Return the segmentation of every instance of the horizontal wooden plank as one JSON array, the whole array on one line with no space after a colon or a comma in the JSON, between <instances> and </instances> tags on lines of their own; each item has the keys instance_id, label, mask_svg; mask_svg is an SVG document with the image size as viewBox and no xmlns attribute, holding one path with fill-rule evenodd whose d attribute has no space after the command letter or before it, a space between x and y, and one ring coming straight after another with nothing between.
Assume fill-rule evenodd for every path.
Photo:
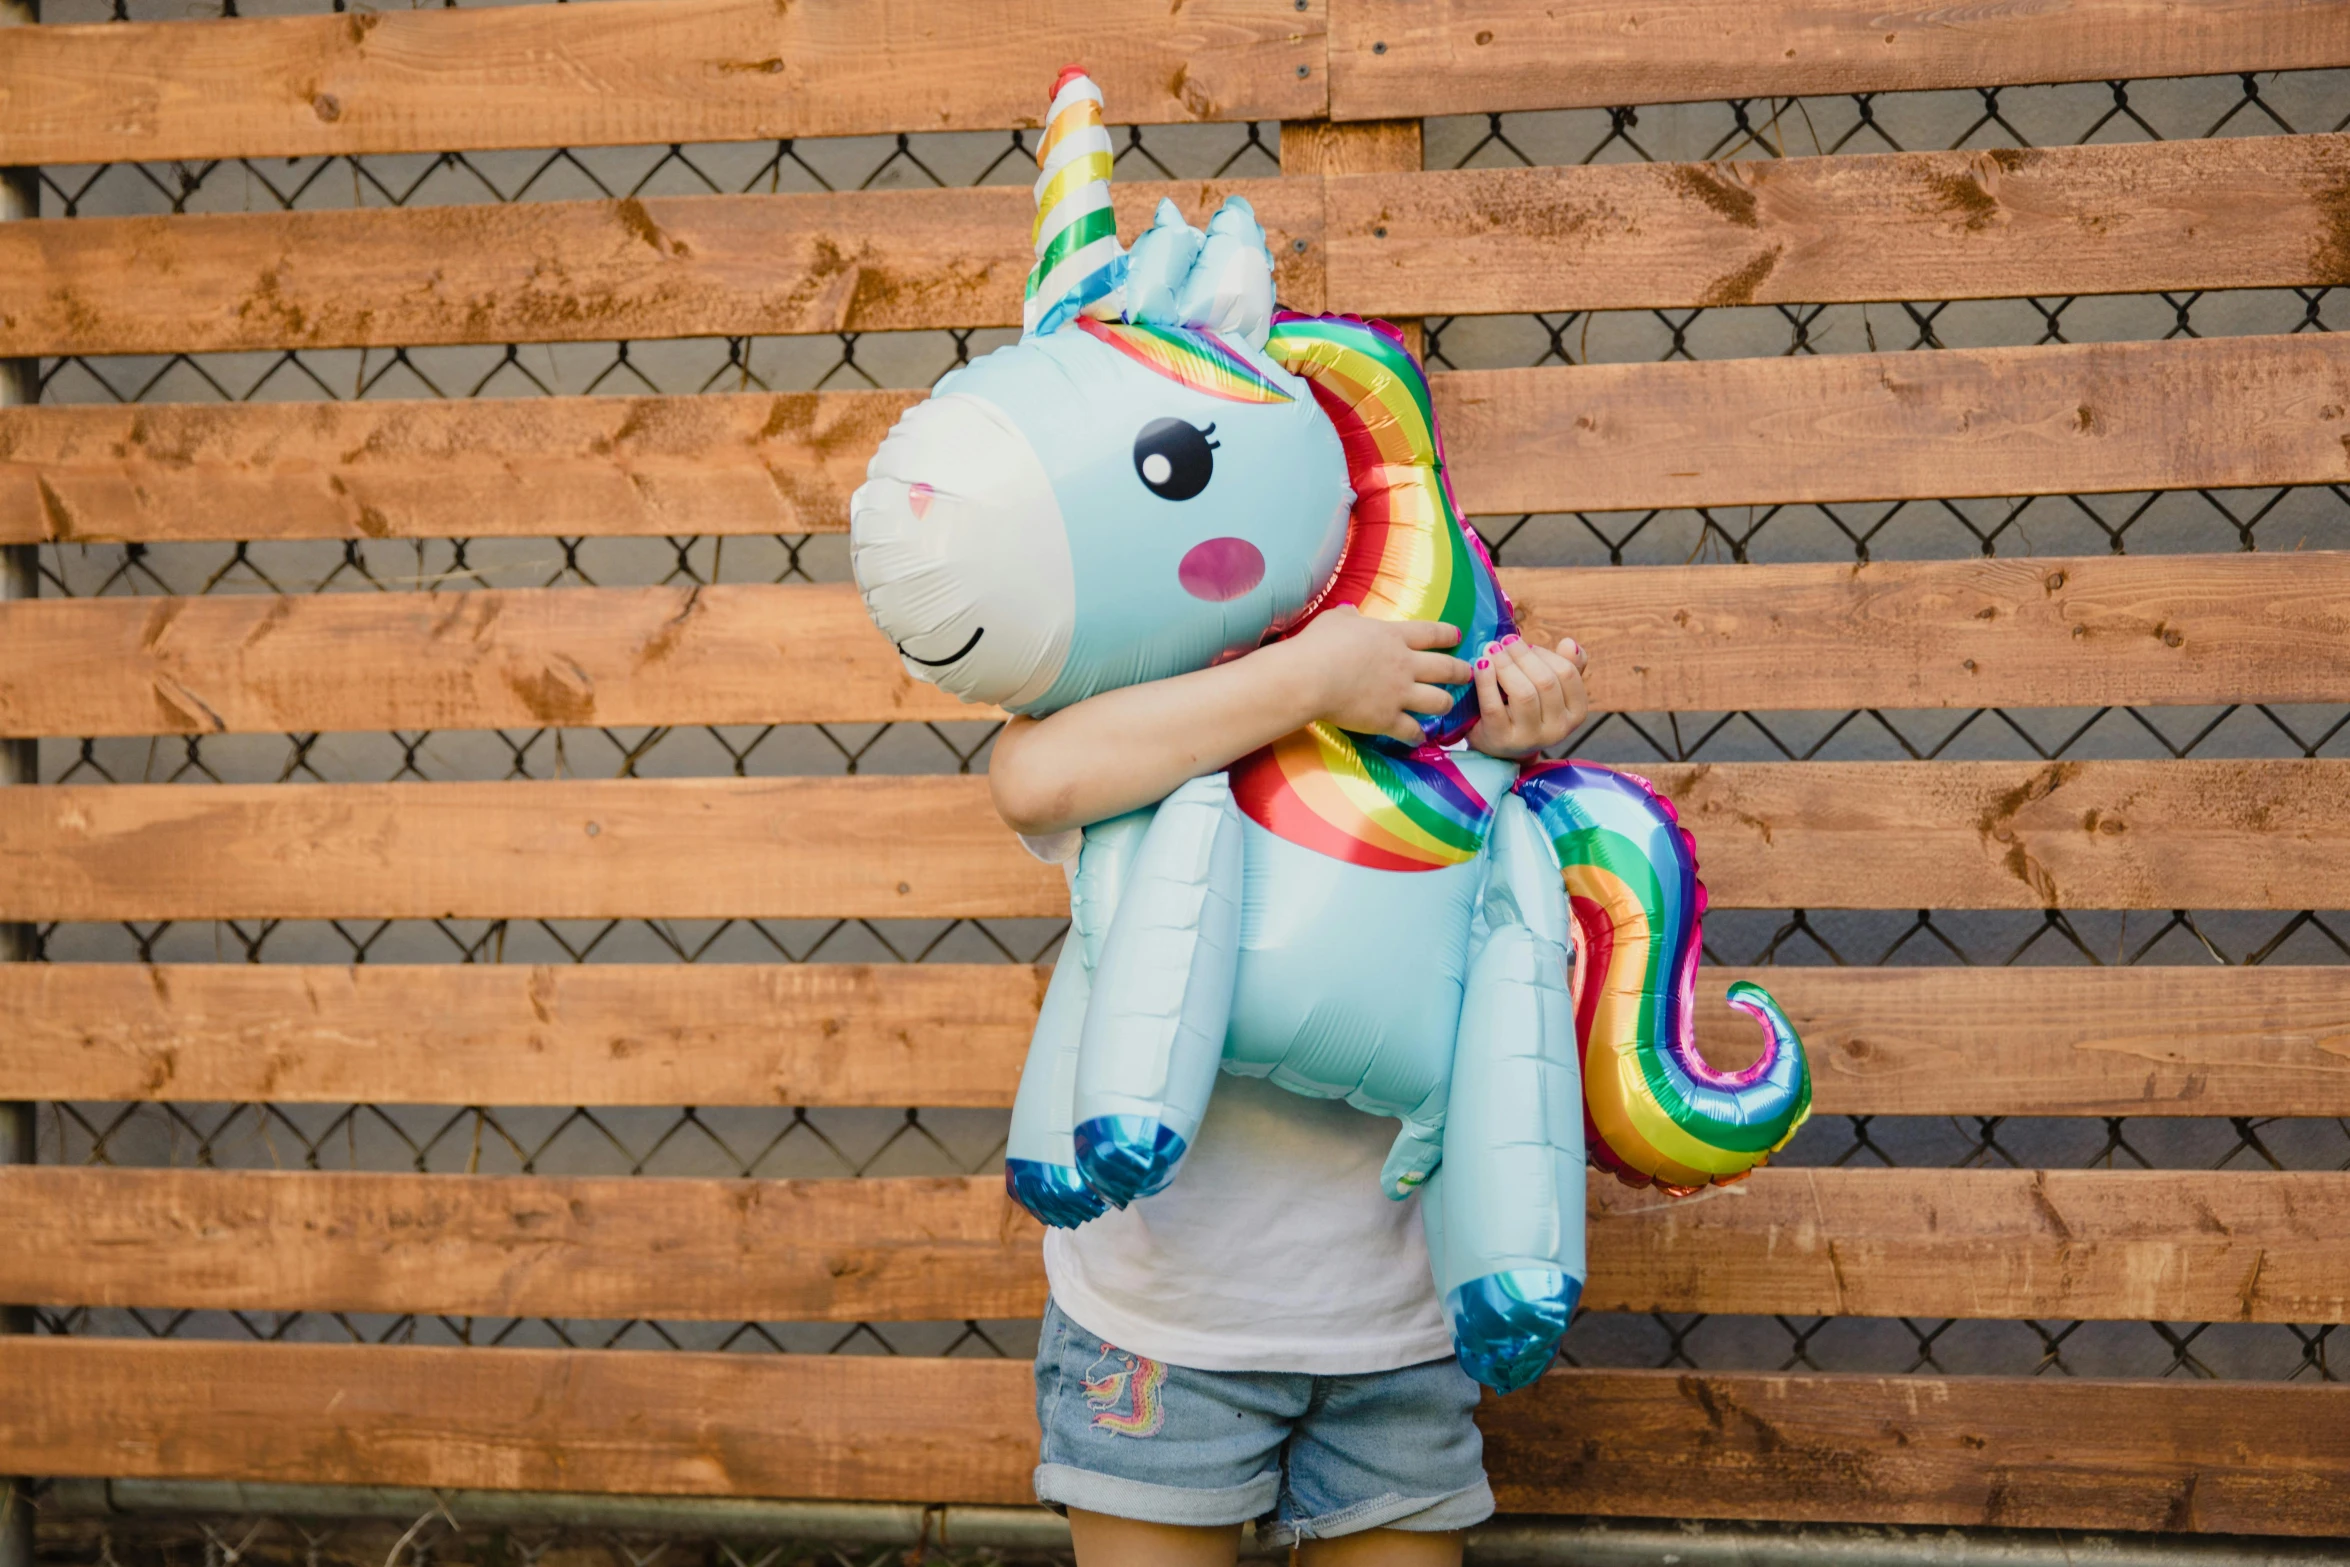
<instances>
[{"instance_id":1,"label":"horizontal wooden plank","mask_svg":"<svg viewBox=\"0 0 2350 1567\"><path fill-rule=\"evenodd\" d=\"M2335 1322L2350 1320L2350 1174L2079 1170L1764 1169L1738 1184L1679 1200L1631 1189L1596 1171L1590 1184L1588 1308L1603 1310L1886 1317Z\"/></svg>"},{"instance_id":2,"label":"horizontal wooden plank","mask_svg":"<svg viewBox=\"0 0 2350 1567\"><path fill-rule=\"evenodd\" d=\"M0 227L0 355L163 352L408 344L535 342L1017 325L1029 265L1033 198L1025 186L825 194L689 196L236 214L32 220ZM1248 196L1272 239L1282 297L1303 309L1321 309L1320 182L1261 180L1122 184L1115 195L1122 232L1139 232L1164 196L1200 224L1228 193Z\"/></svg>"},{"instance_id":3,"label":"horizontal wooden plank","mask_svg":"<svg viewBox=\"0 0 2350 1567\"><path fill-rule=\"evenodd\" d=\"M849 498L890 424L926 392L843 391L662 397L512 398L380 402L58 405L0 409L0 543L238 538L374 538L808 533L845 531Z\"/></svg>"},{"instance_id":4,"label":"horizontal wooden plank","mask_svg":"<svg viewBox=\"0 0 2350 1567\"><path fill-rule=\"evenodd\" d=\"M49 1474L956 1502L1027 1502L1036 1441L1030 1367L1020 1361L15 1338L0 1343L0 1380L20 1393L0 1407L0 1464ZM1504 1510L2323 1535L2350 1528L2350 1391L2322 1384L1562 1371L1482 1409L1487 1465Z\"/></svg>"},{"instance_id":5,"label":"horizontal wooden plank","mask_svg":"<svg viewBox=\"0 0 2350 1567\"><path fill-rule=\"evenodd\" d=\"M1911 1115L2341 1115L2350 1112L2350 967L2128 967L2124 968L1868 969L1699 969L1698 1037L1711 1058L1731 1067L1752 1059L1760 1039L1749 1021L1713 1001L1731 980L1745 978L1767 986L1786 1008L1810 1051L1819 1113Z\"/></svg>"},{"instance_id":6,"label":"horizontal wooden plank","mask_svg":"<svg viewBox=\"0 0 2350 1567\"><path fill-rule=\"evenodd\" d=\"M2322 333L2285 336L1582 366L1440 375L1434 382L1457 495L1471 513L1600 511L1737 504L1838 502L2305 484L2350 479L2350 347Z\"/></svg>"},{"instance_id":7,"label":"horizontal wooden plank","mask_svg":"<svg viewBox=\"0 0 2350 1567\"><path fill-rule=\"evenodd\" d=\"M2337 483L2350 475L2342 440L2350 392L2350 352L2332 335L2287 336L1443 373L1432 378L1459 498L1472 514ZM849 497L888 426L921 392L854 392L288 404L43 406L0 410L0 543L246 538L782 534L845 530Z\"/></svg>"},{"instance_id":8,"label":"horizontal wooden plank","mask_svg":"<svg viewBox=\"0 0 2350 1567\"><path fill-rule=\"evenodd\" d=\"M1008 1106L1049 970L1021 965L404 965L78 964L0 965L0 1099L553 1105ZM1699 1041L1717 1063L1742 1065L1759 1043L1751 1022L1719 1004L1723 987L1741 977L1769 986L1797 1025L1811 1054L1820 1114L2350 1116L2350 967L2146 967L2128 969L1700 968Z\"/></svg>"},{"instance_id":9,"label":"horizontal wooden plank","mask_svg":"<svg viewBox=\"0 0 2350 1567\"><path fill-rule=\"evenodd\" d=\"M367 785L99 786L0 790L0 918L117 919L109 910L148 909L152 918L238 917L230 911L270 908L289 916L335 917L370 909L387 918L549 917L874 917L1063 916L1068 908L1062 871L1029 857L993 812L983 777L927 776Z\"/></svg>"},{"instance_id":10,"label":"horizontal wooden plank","mask_svg":"<svg viewBox=\"0 0 2350 1567\"><path fill-rule=\"evenodd\" d=\"M991 811L984 777L931 776L317 785L69 785L0 790L0 919L19 921L238 918L976 917L1055 916L1067 909L1061 872L1028 857ZM2350 761L2186 761L2153 762L1696 764L1645 768L1694 832L1715 906L1779 908L2338 908L2350 905Z\"/></svg>"},{"instance_id":11,"label":"horizontal wooden plank","mask_svg":"<svg viewBox=\"0 0 2350 1567\"><path fill-rule=\"evenodd\" d=\"M695 965L147 965L0 964L0 1029L13 1043L0 1058L0 1098L602 1106L636 1104L1008 1107L1050 970L1026 965L705 964Z\"/></svg>"},{"instance_id":12,"label":"horizontal wooden plank","mask_svg":"<svg viewBox=\"0 0 2350 1567\"><path fill-rule=\"evenodd\" d=\"M2350 1387L2304 1383L1722 1373L1665 1371L1553 1372L1526 1393L1484 1403L1485 1461L1503 1511L2212 1533L2338 1535L2350 1530Z\"/></svg>"},{"instance_id":13,"label":"horizontal wooden plank","mask_svg":"<svg viewBox=\"0 0 2350 1567\"><path fill-rule=\"evenodd\" d=\"M2318 68L2350 64L2350 16L2324 0L2100 0L2056 6L2026 4L1889 9L1870 0L1690 0L1633 10L1602 0L1342 0L1331 7L1331 111L1339 118L1477 113L1789 95L1860 93Z\"/></svg>"},{"instance_id":14,"label":"horizontal wooden plank","mask_svg":"<svg viewBox=\"0 0 2350 1567\"><path fill-rule=\"evenodd\" d=\"M462 1175L0 1167L0 1289L10 1301L509 1316L789 1321L921 1320L1036 1317L1045 1303L1038 1224L1009 1200L1000 1176L807 1180L491 1177Z\"/></svg>"},{"instance_id":15,"label":"horizontal wooden plank","mask_svg":"<svg viewBox=\"0 0 2350 1567\"><path fill-rule=\"evenodd\" d=\"M73 735L980 720L1001 718L913 680L846 584L25 601L0 605L0 735ZM2339 701L2350 696L2350 551L2285 554L1504 571L1529 635L1575 634L1595 655L1588 679L1595 711L1755 711Z\"/></svg>"},{"instance_id":16,"label":"horizontal wooden plank","mask_svg":"<svg viewBox=\"0 0 2350 1567\"><path fill-rule=\"evenodd\" d=\"M25 1393L0 1408L0 1454L19 1471L43 1474L938 1502L1029 1503L1037 1447L1032 1368L1025 1360L278 1344L274 1345L0 1337L0 1384Z\"/></svg>"},{"instance_id":17,"label":"horizontal wooden plank","mask_svg":"<svg viewBox=\"0 0 2350 1567\"><path fill-rule=\"evenodd\" d=\"M1736 567L1705 566L1504 572L1530 635L1574 634L1591 651L1590 690L1595 711L1753 711L2197 704L2240 701L2335 702L2350 698L2350 551L2265 555L2018 558Z\"/></svg>"},{"instance_id":18,"label":"horizontal wooden plank","mask_svg":"<svg viewBox=\"0 0 2350 1567\"><path fill-rule=\"evenodd\" d=\"M773 1321L939 1320L1036 1316L1046 1300L1037 1225L1009 1202L999 1178L755 1181L27 1167L0 1170L0 1292L37 1305ZM1591 1173L1588 1307L1598 1310L1855 1316L2337 1323L2350 1320L2350 1173L1769 1169L1699 1199L1666 1199Z\"/></svg>"},{"instance_id":19,"label":"horizontal wooden plank","mask_svg":"<svg viewBox=\"0 0 2350 1567\"><path fill-rule=\"evenodd\" d=\"M2337 242L2332 193L2350 179L2350 136L2333 135L1697 164L1365 174L1120 187L1121 230L1135 232L1165 195L1197 222L1227 193L1247 194L1272 235L1280 294L1293 307L1405 316L1813 301L1959 298L2331 284L2350 280L2350 249ZM1029 195L1019 187L916 191L692 197L24 222L0 229L0 354L117 353L999 326L1015 322L1026 269ZM167 291L142 286L159 271L174 279Z\"/></svg>"},{"instance_id":20,"label":"horizontal wooden plank","mask_svg":"<svg viewBox=\"0 0 2350 1567\"><path fill-rule=\"evenodd\" d=\"M2342 350L2328 337L2292 337L1453 373L1433 378L1460 496L1473 513L2315 482L2341 477ZM0 542L254 538L786 533L844 530L848 498L890 422L923 393L861 392L427 402L37 407L0 410Z\"/></svg>"},{"instance_id":21,"label":"horizontal wooden plank","mask_svg":"<svg viewBox=\"0 0 2350 1567\"><path fill-rule=\"evenodd\" d=\"M1908 153L1696 164L1624 164L1342 176L1329 180L1327 286L1332 307L1370 314L1431 315L1879 300L1921 300L2287 286L2350 281L2350 247L2338 239L2338 192L2350 178L2350 136L2312 135L1969 152Z\"/></svg>"},{"instance_id":22,"label":"horizontal wooden plank","mask_svg":"<svg viewBox=\"0 0 2350 1567\"><path fill-rule=\"evenodd\" d=\"M0 45L0 143L25 164L753 140L1040 125L1054 75L1079 46L1119 123L1299 118L1320 114L1325 101L1324 6L1283 0L1192 0L1173 16L1152 0L1029 4L1014 27L978 7L897 5L878 8L847 0L777 6L762 0L623 0L577 11L553 5L15 29Z\"/></svg>"},{"instance_id":23,"label":"horizontal wooden plank","mask_svg":"<svg viewBox=\"0 0 2350 1567\"><path fill-rule=\"evenodd\" d=\"M628 726L680 723L859 722L1001 719L999 709L972 706L912 678L866 613L853 585L656 586L651 588L23 601L0 605L0 733L37 733L54 724L98 734Z\"/></svg>"}]
</instances>

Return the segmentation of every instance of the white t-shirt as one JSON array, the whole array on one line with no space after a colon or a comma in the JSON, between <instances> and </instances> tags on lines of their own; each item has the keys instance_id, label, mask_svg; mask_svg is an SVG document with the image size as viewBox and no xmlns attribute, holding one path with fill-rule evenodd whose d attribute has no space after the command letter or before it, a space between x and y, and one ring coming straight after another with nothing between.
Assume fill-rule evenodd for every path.
<instances>
[{"instance_id":1,"label":"white t-shirt","mask_svg":"<svg viewBox=\"0 0 2350 1567\"><path fill-rule=\"evenodd\" d=\"M1335 1100L1311 1100L1263 1081L1220 1075L1199 1133L1168 1189L1073 1230L1049 1230L1043 1245L1052 1297L1072 1320L1131 1353L1192 1368L1345 1374L1384 1370L1450 1356L1451 1336L1437 1300L1416 1197L1390 1202L1376 1179L1399 1125Z\"/></svg>"}]
</instances>

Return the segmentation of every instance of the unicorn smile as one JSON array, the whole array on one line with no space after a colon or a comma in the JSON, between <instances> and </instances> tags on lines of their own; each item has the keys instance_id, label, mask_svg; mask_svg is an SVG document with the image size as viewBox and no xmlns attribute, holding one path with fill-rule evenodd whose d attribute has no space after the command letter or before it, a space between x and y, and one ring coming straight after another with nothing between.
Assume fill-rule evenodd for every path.
<instances>
[{"instance_id":1,"label":"unicorn smile","mask_svg":"<svg viewBox=\"0 0 2350 1567\"><path fill-rule=\"evenodd\" d=\"M914 663L927 667L938 668L956 663L971 653L978 645L985 632L985 626L974 630L969 639L954 653L939 659L926 659L910 653L901 642L896 644L897 650L903 657Z\"/></svg>"}]
</instances>

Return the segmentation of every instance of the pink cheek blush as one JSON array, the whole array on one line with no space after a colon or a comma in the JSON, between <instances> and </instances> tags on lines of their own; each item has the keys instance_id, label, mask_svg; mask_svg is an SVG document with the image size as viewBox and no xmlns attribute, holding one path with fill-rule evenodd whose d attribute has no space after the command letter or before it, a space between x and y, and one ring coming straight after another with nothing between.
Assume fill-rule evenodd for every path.
<instances>
[{"instance_id":1,"label":"pink cheek blush","mask_svg":"<svg viewBox=\"0 0 2350 1567\"><path fill-rule=\"evenodd\" d=\"M1260 551L1247 541L1233 536L1206 540L1186 553L1178 565L1180 585L1193 597L1220 603L1242 597L1264 580L1265 562Z\"/></svg>"}]
</instances>

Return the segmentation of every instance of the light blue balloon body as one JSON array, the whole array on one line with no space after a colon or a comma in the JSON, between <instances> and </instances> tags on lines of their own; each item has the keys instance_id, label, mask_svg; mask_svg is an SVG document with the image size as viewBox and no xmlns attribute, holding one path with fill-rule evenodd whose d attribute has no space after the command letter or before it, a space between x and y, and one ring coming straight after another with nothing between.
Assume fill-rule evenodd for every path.
<instances>
[{"instance_id":1,"label":"light blue balloon body","mask_svg":"<svg viewBox=\"0 0 2350 1567\"><path fill-rule=\"evenodd\" d=\"M1515 790L1519 766L1460 749L1447 758L1479 800L1466 859L1416 870L1378 869L1282 836L1242 810L1225 773L1193 779L1156 806L1089 827L1070 871L1072 926L1051 980L1016 1101L1006 1166L1009 1191L1046 1225L1072 1227L1166 1188L1195 1139L1219 1070L1251 1076L1402 1122L1381 1179L1390 1197L1418 1200L1461 1365L1502 1392L1527 1383L1550 1361L1584 1281L1585 1117L1568 966L1573 937L1554 834ZM1036 454L1066 539L1071 611L1065 635L1028 641L1066 649L1041 696L1009 705L1040 715L1106 690L1202 668L1296 623L1341 570L1364 452L1348 449L1309 385L1248 340L1211 334L1116 337L1082 320L988 356L940 383L939 395L980 400ZM1136 248L1126 285L1132 309L1179 312L1187 259L1202 247L1163 218ZM1171 418L1210 435L1213 476L1191 494L1136 434ZM1475 641L1515 629L1479 546L1477 616L1462 628ZM944 459L885 450L873 471L927 492ZM1235 559L1235 539L1261 556L1262 578L1218 577L1204 593L1192 563ZM1473 685L1430 730L1443 741L1465 734L1477 715ZM949 605L927 623L1007 639L1008 629ZM1218 377L1215 354L1247 371Z\"/></svg>"}]
</instances>

